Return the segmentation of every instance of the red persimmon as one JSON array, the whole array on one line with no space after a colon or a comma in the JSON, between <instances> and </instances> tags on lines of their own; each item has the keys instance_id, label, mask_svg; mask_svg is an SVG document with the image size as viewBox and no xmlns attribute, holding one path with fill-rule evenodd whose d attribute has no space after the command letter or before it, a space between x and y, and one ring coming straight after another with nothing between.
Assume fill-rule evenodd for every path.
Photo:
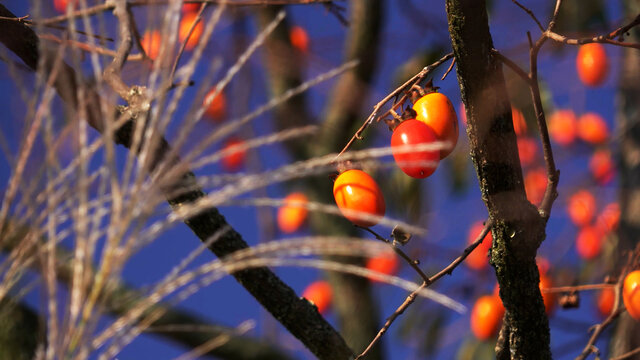
<instances>
[{"instance_id":1,"label":"red persimmon","mask_svg":"<svg viewBox=\"0 0 640 360\"><path fill-rule=\"evenodd\" d=\"M408 175L415 178L425 178L431 175L435 170L439 162L440 156L440 151L436 149L432 150L408 151L400 151L401 147L413 145L415 146L433 143L437 141L436 135L433 130L422 122L414 119L403 121L392 133L391 143L394 159L402 171Z\"/></svg>"}]
</instances>

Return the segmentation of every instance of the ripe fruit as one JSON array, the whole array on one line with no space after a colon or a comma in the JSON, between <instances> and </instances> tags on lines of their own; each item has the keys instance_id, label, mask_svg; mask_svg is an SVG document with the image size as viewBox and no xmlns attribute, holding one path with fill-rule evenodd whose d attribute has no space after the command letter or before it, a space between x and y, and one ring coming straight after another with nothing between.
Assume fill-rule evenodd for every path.
<instances>
[{"instance_id":1,"label":"ripe fruit","mask_svg":"<svg viewBox=\"0 0 640 360\"><path fill-rule=\"evenodd\" d=\"M550 293L542 293L543 300L545 308L547 315L550 315L553 311L555 307L556 295L557 294L549 292ZM539 286L541 290L553 287L553 283L550 277L545 274L540 273L540 281Z\"/></svg>"},{"instance_id":2,"label":"ripe fruit","mask_svg":"<svg viewBox=\"0 0 640 360\"><path fill-rule=\"evenodd\" d=\"M598 293L596 302L598 310L601 315L606 317L610 314L613 308L615 299L615 293L612 287L602 288Z\"/></svg>"},{"instance_id":3,"label":"ripe fruit","mask_svg":"<svg viewBox=\"0 0 640 360\"><path fill-rule=\"evenodd\" d=\"M601 144L607 141L609 134L608 126L605 120L599 115L589 111L581 116L578 121L578 136L584 141L590 144L595 145Z\"/></svg>"},{"instance_id":4,"label":"ripe fruit","mask_svg":"<svg viewBox=\"0 0 640 360\"><path fill-rule=\"evenodd\" d=\"M308 201L307 196L299 192L294 192L285 197L283 206L278 209L277 222L280 230L285 233L291 233L297 231L302 225L306 219L308 211L304 206Z\"/></svg>"},{"instance_id":5,"label":"ripe fruit","mask_svg":"<svg viewBox=\"0 0 640 360\"><path fill-rule=\"evenodd\" d=\"M346 218L356 225L364 227L369 227L377 224L378 220L365 219L361 217L364 215L370 215L383 216L385 212L385 202L380 189L374 179L366 173L360 170L352 169L341 173L334 182L333 192L336 203L338 207Z\"/></svg>"},{"instance_id":6,"label":"ripe fruit","mask_svg":"<svg viewBox=\"0 0 640 360\"><path fill-rule=\"evenodd\" d=\"M542 200L547 184L548 179L545 168L540 168L530 170L525 176L524 179L524 184L527 198L532 204L539 205Z\"/></svg>"},{"instance_id":7,"label":"ripe fruit","mask_svg":"<svg viewBox=\"0 0 640 360\"><path fill-rule=\"evenodd\" d=\"M66 12L68 3L70 2L69 0L54 0L54 7L57 12L64 13ZM77 0L71 0L71 6L73 11L77 6Z\"/></svg>"},{"instance_id":8,"label":"ripe fruit","mask_svg":"<svg viewBox=\"0 0 640 360\"><path fill-rule=\"evenodd\" d=\"M471 269L478 270L485 269L488 265L488 252L492 245L492 233L489 231L483 240L466 258L465 262ZM468 235L468 245L474 242L484 227L482 221L478 221L473 224L469 230Z\"/></svg>"},{"instance_id":9,"label":"ripe fruit","mask_svg":"<svg viewBox=\"0 0 640 360\"><path fill-rule=\"evenodd\" d=\"M315 281L308 286L303 292L302 296L315 305L320 313L323 314L327 311L332 301L332 289L328 282L324 281Z\"/></svg>"},{"instance_id":10,"label":"ripe fruit","mask_svg":"<svg viewBox=\"0 0 640 360\"><path fill-rule=\"evenodd\" d=\"M624 280L623 289L623 298L624 304L630 316L636 320L640 320L640 270L635 270L627 275Z\"/></svg>"},{"instance_id":11,"label":"ripe fruit","mask_svg":"<svg viewBox=\"0 0 640 360\"><path fill-rule=\"evenodd\" d=\"M604 82L608 73L608 58L604 47L598 43L591 43L580 46L576 59L576 66L579 78L586 86L599 86Z\"/></svg>"},{"instance_id":12,"label":"ripe fruit","mask_svg":"<svg viewBox=\"0 0 640 360\"><path fill-rule=\"evenodd\" d=\"M197 13L189 12L184 14L180 22L179 29L179 40L181 43L184 42L189 35L188 41L186 43L185 50L189 51L193 49L198 43L203 31L203 25L201 21L196 24L190 37L189 32L195 22L197 17Z\"/></svg>"},{"instance_id":13,"label":"ripe fruit","mask_svg":"<svg viewBox=\"0 0 640 360\"><path fill-rule=\"evenodd\" d=\"M569 198L567 209L569 216L573 223L578 226L584 226L589 224L592 220L595 214L596 208L596 201L594 196L586 190L579 190Z\"/></svg>"},{"instance_id":14,"label":"ripe fruit","mask_svg":"<svg viewBox=\"0 0 640 360\"><path fill-rule=\"evenodd\" d=\"M415 178L425 178L431 175L435 170L439 162L440 156L439 150L406 151L397 149L409 145L421 145L433 143L437 141L436 136L431 128L418 120L411 119L404 121L397 126L394 131L391 138L391 144L393 156L396 162L402 171L408 175Z\"/></svg>"},{"instance_id":15,"label":"ripe fruit","mask_svg":"<svg viewBox=\"0 0 640 360\"><path fill-rule=\"evenodd\" d=\"M181 8L182 13L194 12L198 11L201 5L202 4L194 3L190 3L186 4L183 4L182 9Z\"/></svg>"},{"instance_id":16,"label":"ripe fruit","mask_svg":"<svg viewBox=\"0 0 640 360\"><path fill-rule=\"evenodd\" d=\"M370 270L388 275L395 275L397 272L399 266L398 257L393 251L390 251L368 259L366 266L367 269Z\"/></svg>"},{"instance_id":17,"label":"ripe fruit","mask_svg":"<svg viewBox=\"0 0 640 360\"><path fill-rule=\"evenodd\" d=\"M548 272L551 266L549 260L544 257L540 256L536 258L536 263L538 267L540 275L541 274L546 275Z\"/></svg>"},{"instance_id":18,"label":"ripe fruit","mask_svg":"<svg viewBox=\"0 0 640 360\"><path fill-rule=\"evenodd\" d=\"M222 166L226 171L231 172L236 171L243 166L246 155L246 149L242 149L239 147L243 146L244 142L242 139L236 138L229 138L225 143L222 150L226 152L221 161Z\"/></svg>"},{"instance_id":19,"label":"ripe fruit","mask_svg":"<svg viewBox=\"0 0 640 360\"><path fill-rule=\"evenodd\" d=\"M611 181L615 173L614 166L610 151L607 149L597 149L592 155L589 162L589 168L593 177L600 185L604 185Z\"/></svg>"},{"instance_id":20,"label":"ripe fruit","mask_svg":"<svg viewBox=\"0 0 640 360\"><path fill-rule=\"evenodd\" d=\"M558 110L552 114L548 121L548 128L549 134L552 140L561 145L566 146L571 144L574 142L577 135L577 119L574 112L571 110Z\"/></svg>"},{"instance_id":21,"label":"ripe fruit","mask_svg":"<svg viewBox=\"0 0 640 360\"><path fill-rule=\"evenodd\" d=\"M159 54L162 42L162 38L160 32L156 30L152 30L150 31L146 31L141 39L141 43L144 50L147 55L150 59L155 60Z\"/></svg>"},{"instance_id":22,"label":"ripe fruit","mask_svg":"<svg viewBox=\"0 0 640 360\"><path fill-rule=\"evenodd\" d=\"M306 31L300 26L293 26L290 30L289 35L290 41L292 46L297 50L302 53L307 53L309 48L309 38Z\"/></svg>"},{"instance_id":23,"label":"ripe fruit","mask_svg":"<svg viewBox=\"0 0 640 360\"><path fill-rule=\"evenodd\" d=\"M597 227L593 226L585 226L579 230L576 240L576 249L579 255L582 259L589 260L593 259L599 255L601 251L602 245L603 236L601 231Z\"/></svg>"},{"instance_id":24,"label":"ripe fruit","mask_svg":"<svg viewBox=\"0 0 640 360\"><path fill-rule=\"evenodd\" d=\"M212 119L218 121L222 120L226 115L226 98L223 92L220 92L212 99L209 105L205 110L205 114ZM212 96L215 91L215 88L208 92L203 101L203 106L207 101Z\"/></svg>"},{"instance_id":25,"label":"ripe fruit","mask_svg":"<svg viewBox=\"0 0 640 360\"><path fill-rule=\"evenodd\" d=\"M503 315L505 310L500 300L493 295L486 295L479 297L472 309L471 315L470 326L473 334L480 340L487 340L496 335L499 329Z\"/></svg>"},{"instance_id":26,"label":"ripe fruit","mask_svg":"<svg viewBox=\"0 0 640 360\"><path fill-rule=\"evenodd\" d=\"M440 152L440 159L444 158L453 151L458 139L458 122L455 110L451 102L445 95L436 92L432 92L423 96L414 103L413 108L417 113L416 119L428 125L434 132L438 140L448 142L449 147L443 148Z\"/></svg>"},{"instance_id":27,"label":"ripe fruit","mask_svg":"<svg viewBox=\"0 0 640 360\"><path fill-rule=\"evenodd\" d=\"M460 102L458 110L459 115L460 113L460 118L462 122L465 126L467 125L467 121L466 110L463 102Z\"/></svg>"},{"instance_id":28,"label":"ripe fruit","mask_svg":"<svg viewBox=\"0 0 640 360\"><path fill-rule=\"evenodd\" d=\"M618 202L613 202L606 205L600 214L597 219L597 226L605 232L610 232L616 230L619 224L621 213Z\"/></svg>"},{"instance_id":29,"label":"ripe fruit","mask_svg":"<svg viewBox=\"0 0 640 360\"><path fill-rule=\"evenodd\" d=\"M528 137L517 137L517 143L521 165L525 167L531 165L535 161L538 150L538 145L535 139Z\"/></svg>"},{"instance_id":30,"label":"ripe fruit","mask_svg":"<svg viewBox=\"0 0 640 360\"><path fill-rule=\"evenodd\" d=\"M524 135L527 131L527 125L524 116L521 111L512 106L511 105L512 115L512 119L514 128L514 132L518 135Z\"/></svg>"}]
</instances>

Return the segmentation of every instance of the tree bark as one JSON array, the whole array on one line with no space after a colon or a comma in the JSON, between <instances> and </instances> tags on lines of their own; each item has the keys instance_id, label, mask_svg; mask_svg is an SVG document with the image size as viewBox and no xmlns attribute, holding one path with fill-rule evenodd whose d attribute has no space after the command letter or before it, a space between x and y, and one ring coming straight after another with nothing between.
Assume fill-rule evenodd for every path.
<instances>
[{"instance_id":1,"label":"tree bark","mask_svg":"<svg viewBox=\"0 0 640 360\"><path fill-rule=\"evenodd\" d=\"M535 260L536 250L544 239L546 222L534 205L527 201L513 126L509 100L500 63L491 53L493 47L484 0L446 0L446 8L453 51L456 59L457 75L468 121L467 134L469 138L471 157L476 169L483 199L493 222L492 235L491 263L495 270L506 312L503 333L509 337L503 343L512 359L551 359L549 327L539 287L539 275ZM506 352L500 351L501 359Z\"/></svg>"},{"instance_id":2,"label":"tree bark","mask_svg":"<svg viewBox=\"0 0 640 360\"><path fill-rule=\"evenodd\" d=\"M620 271L626 259L625 254L634 249L638 241L638 235L640 231L640 105L640 54L637 49L621 48L622 53L618 80L619 84L616 105L617 112L616 117L620 143L617 156L617 162L620 178L619 201L621 212L621 220L617 233L619 240L616 255L618 267L615 271ZM610 343L610 352L612 357L621 355L640 346L640 323L624 312L619 318ZM640 3L635 0L623 0L623 14L635 14L640 13ZM640 28L634 27L624 41L636 43L640 42Z\"/></svg>"}]
</instances>

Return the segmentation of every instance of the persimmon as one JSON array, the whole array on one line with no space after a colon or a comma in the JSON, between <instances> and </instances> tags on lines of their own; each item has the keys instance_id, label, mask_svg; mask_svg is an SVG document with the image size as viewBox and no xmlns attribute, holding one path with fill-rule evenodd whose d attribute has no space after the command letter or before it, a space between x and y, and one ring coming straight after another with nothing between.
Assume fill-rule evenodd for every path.
<instances>
[{"instance_id":1,"label":"persimmon","mask_svg":"<svg viewBox=\"0 0 640 360\"><path fill-rule=\"evenodd\" d=\"M583 259L587 260L591 260L595 258L600 254L602 246L603 236L602 232L597 227L589 225L581 228L578 233L576 240L576 249L579 256Z\"/></svg>"},{"instance_id":2,"label":"persimmon","mask_svg":"<svg viewBox=\"0 0 640 360\"><path fill-rule=\"evenodd\" d=\"M215 92L215 88L209 91L206 95L203 101L203 105L206 105L206 102L210 100L209 106L207 106L205 110L205 114L210 118L216 121L222 120L226 115L227 102L224 92L218 93L212 100L211 97Z\"/></svg>"},{"instance_id":3,"label":"persimmon","mask_svg":"<svg viewBox=\"0 0 640 360\"><path fill-rule=\"evenodd\" d=\"M179 40L181 43L186 40L185 50L189 51L193 49L198 43L202 34L203 30L203 26L202 21L198 21L198 22L193 29L193 31L189 37L189 32L193 26L197 19L197 13L191 12L186 12L183 16L180 22L179 27Z\"/></svg>"},{"instance_id":4,"label":"persimmon","mask_svg":"<svg viewBox=\"0 0 640 360\"><path fill-rule=\"evenodd\" d=\"M460 102L459 104L458 111L460 118L462 122L465 126L467 126L467 122L466 109L463 102Z\"/></svg>"},{"instance_id":5,"label":"persimmon","mask_svg":"<svg viewBox=\"0 0 640 360\"><path fill-rule=\"evenodd\" d=\"M222 150L226 152L221 161L223 169L229 172L233 172L239 170L243 165L245 160L246 154L246 149L243 149L244 140L239 138L233 137L228 139L225 143Z\"/></svg>"},{"instance_id":6,"label":"persimmon","mask_svg":"<svg viewBox=\"0 0 640 360\"><path fill-rule=\"evenodd\" d=\"M303 27L299 26L292 26L289 32L289 37L291 44L295 49L301 53L306 54L309 49L309 38L306 31Z\"/></svg>"},{"instance_id":7,"label":"persimmon","mask_svg":"<svg viewBox=\"0 0 640 360\"><path fill-rule=\"evenodd\" d=\"M589 224L594 218L596 210L596 200L593 194L586 190L580 190L576 192L569 198L567 206L567 211L570 218L573 223L578 226L584 226Z\"/></svg>"},{"instance_id":8,"label":"persimmon","mask_svg":"<svg viewBox=\"0 0 640 360\"><path fill-rule=\"evenodd\" d=\"M319 280L312 283L303 291L302 296L312 303L317 307L319 313L324 314L329 308L332 302L333 292L332 294L332 289L328 282Z\"/></svg>"},{"instance_id":9,"label":"persimmon","mask_svg":"<svg viewBox=\"0 0 640 360\"><path fill-rule=\"evenodd\" d=\"M535 160L539 150L537 142L534 138L522 136L517 138L517 143L521 164L524 168L533 164Z\"/></svg>"},{"instance_id":10,"label":"persimmon","mask_svg":"<svg viewBox=\"0 0 640 360\"><path fill-rule=\"evenodd\" d=\"M577 122L578 122L576 115L572 110L565 109L555 111L550 117L548 121L548 129L550 137L553 141L561 145L566 146L572 144L575 140L577 136L578 126Z\"/></svg>"},{"instance_id":11,"label":"persimmon","mask_svg":"<svg viewBox=\"0 0 640 360\"><path fill-rule=\"evenodd\" d=\"M306 207L304 207L308 202L308 197L303 193L297 191L286 196L284 200L284 205L278 209L277 218L278 228L285 233L291 233L297 231L304 223L308 215L308 211Z\"/></svg>"},{"instance_id":12,"label":"persimmon","mask_svg":"<svg viewBox=\"0 0 640 360\"><path fill-rule=\"evenodd\" d=\"M620 220L621 213L619 205L617 202L613 202L606 205L602 211L598 216L596 222L597 226L605 232L615 231L618 227Z\"/></svg>"},{"instance_id":13,"label":"persimmon","mask_svg":"<svg viewBox=\"0 0 640 360\"><path fill-rule=\"evenodd\" d=\"M159 31L155 30L147 30L143 35L141 39L141 44L146 54L151 60L155 60L160 53L160 49L162 42L162 37Z\"/></svg>"},{"instance_id":14,"label":"persimmon","mask_svg":"<svg viewBox=\"0 0 640 360\"><path fill-rule=\"evenodd\" d=\"M589 168L592 175L598 184L603 185L607 184L613 179L615 172L614 164L612 159L611 152L607 149L597 149L592 155L589 161Z\"/></svg>"},{"instance_id":15,"label":"persimmon","mask_svg":"<svg viewBox=\"0 0 640 360\"><path fill-rule=\"evenodd\" d=\"M444 94L436 92L432 92L423 96L414 103L413 108L417 113L416 119L428 125L434 132L439 141L447 142L449 146L440 150L440 159L444 158L453 151L457 143L459 130L458 129L458 121L456 112L450 100Z\"/></svg>"},{"instance_id":16,"label":"persimmon","mask_svg":"<svg viewBox=\"0 0 640 360\"><path fill-rule=\"evenodd\" d=\"M480 244L469 254L465 260L467 266L474 270L484 270L488 265L488 252L491 248L492 244L492 235L490 230ZM484 228L482 221L476 221L470 228L468 232L468 244L473 243Z\"/></svg>"},{"instance_id":17,"label":"persimmon","mask_svg":"<svg viewBox=\"0 0 640 360\"><path fill-rule=\"evenodd\" d=\"M542 274L546 275L550 269L551 265L548 259L544 257L540 256L539 256L537 257L536 258L536 263L538 267L540 275L541 274Z\"/></svg>"},{"instance_id":18,"label":"persimmon","mask_svg":"<svg viewBox=\"0 0 640 360\"><path fill-rule=\"evenodd\" d=\"M543 291L542 296L546 312L547 315L551 315L555 309L556 299L556 294L550 292L544 293ZM548 275L540 273L540 280L539 287L542 291L542 289L547 289L553 287L553 281Z\"/></svg>"},{"instance_id":19,"label":"persimmon","mask_svg":"<svg viewBox=\"0 0 640 360\"><path fill-rule=\"evenodd\" d=\"M346 218L356 225L364 227L369 227L377 224L378 220L364 219L361 215L368 215L383 216L385 212L385 202L381 191L374 179L364 171L353 169L341 173L334 182L333 190L334 198L338 207Z\"/></svg>"},{"instance_id":20,"label":"persimmon","mask_svg":"<svg viewBox=\"0 0 640 360\"><path fill-rule=\"evenodd\" d=\"M187 3L183 4L181 9L182 13L195 12L197 12L199 9L201 5L202 4L196 3Z\"/></svg>"},{"instance_id":21,"label":"persimmon","mask_svg":"<svg viewBox=\"0 0 640 360\"><path fill-rule=\"evenodd\" d=\"M524 178L524 184L527 198L532 204L539 205L543 198L547 184L548 179L546 171L544 168L537 168L531 170L527 172Z\"/></svg>"},{"instance_id":22,"label":"persimmon","mask_svg":"<svg viewBox=\"0 0 640 360\"><path fill-rule=\"evenodd\" d=\"M513 106L511 106L512 116L514 131L517 135L524 135L527 131L527 125L524 116L521 111L516 108Z\"/></svg>"},{"instance_id":23,"label":"persimmon","mask_svg":"<svg viewBox=\"0 0 640 360\"><path fill-rule=\"evenodd\" d=\"M500 327L505 310L502 302L493 295L484 295L477 299L471 311L470 324L471 330L475 337L481 340L487 340L496 335Z\"/></svg>"},{"instance_id":24,"label":"persimmon","mask_svg":"<svg viewBox=\"0 0 640 360\"><path fill-rule=\"evenodd\" d=\"M636 270L631 272L625 277L623 287L623 301L629 315L636 320L640 320L640 270Z\"/></svg>"},{"instance_id":25,"label":"persimmon","mask_svg":"<svg viewBox=\"0 0 640 360\"><path fill-rule=\"evenodd\" d=\"M589 144L598 145L606 142L609 136L609 130L606 122L599 114L592 112L588 112L579 117L578 123L578 136L584 141Z\"/></svg>"},{"instance_id":26,"label":"persimmon","mask_svg":"<svg viewBox=\"0 0 640 360\"><path fill-rule=\"evenodd\" d=\"M603 316L609 316L614 306L615 298L615 292L612 287L608 287L602 289L598 292L596 302L599 313Z\"/></svg>"},{"instance_id":27,"label":"persimmon","mask_svg":"<svg viewBox=\"0 0 640 360\"><path fill-rule=\"evenodd\" d=\"M425 178L432 175L438 165L440 158L440 150L405 151L399 151L403 147L412 145L416 146L432 144L437 141L436 135L428 125L415 119L410 119L402 122L394 129L391 139L392 154L399 168L406 174L415 178Z\"/></svg>"},{"instance_id":28,"label":"persimmon","mask_svg":"<svg viewBox=\"0 0 640 360\"><path fill-rule=\"evenodd\" d=\"M399 260L397 255L393 251L389 251L383 253L379 255L368 259L366 265L366 269L370 270L388 275L394 275L397 273L399 266Z\"/></svg>"},{"instance_id":29,"label":"persimmon","mask_svg":"<svg viewBox=\"0 0 640 360\"><path fill-rule=\"evenodd\" d=\"M608 58L604 47L598 43L591 43L580 46L576 59L576 67L579 77L583 84L594 87L602 84L605 80L608 73Z\"/></svg>"},{"instance_id":30,"label":"persimmon","mask_svg":"<svg viewBox=\"0 0 640 360\"><path fill-rule=\"evenodd\" d=\"M78 0L54 0L54 7L57 12L61 13L65 13L67 9L68 4L71 3L72 10L76 9L78 4Z\"/></svg>"}]
</instances>

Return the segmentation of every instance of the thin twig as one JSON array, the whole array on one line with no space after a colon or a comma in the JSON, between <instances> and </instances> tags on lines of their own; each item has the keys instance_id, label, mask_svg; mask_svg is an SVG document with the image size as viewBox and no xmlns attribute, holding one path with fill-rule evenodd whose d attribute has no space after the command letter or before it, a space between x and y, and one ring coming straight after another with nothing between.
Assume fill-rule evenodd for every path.
<instances>
[{"instance_id":1,"label":"thin twig","mask_svg":"<svg viewBox=\"0 0 640 360\"><path fill-rule=\"evenodd\" d=\"M532 83L531 82L531 79L527 73L519 66L513 61L508 58L495 49L493 49L492 53L504 64L508 67L513 71L528 84Z\"/></svg>"},{"instance_id":2,"label":"thin twig","mask_svg":"<svg viewBox=\"0 0 640 360\"><path fill-rule=\"evenodd\" d=\"M628 43L613 39L621 37L633 27L640 25L640 13L630 22L609 33L593 37L575 38L569 38L554 32L550 28L543 32L543 36L558 42L560 42L571 45L579 45L596 42L601 43L606 43L624 47L640 49L640 44L636 43Z\"/></svg>"},{"instance_id":3,"label":"thin twig","mask_svg":"<svg viewBox=\"0 0 640 360\"><path fill-rule=\"evenodd\" d=\"M224 3L229 5L238 7L247 6L284 5L301 5L321 3L329 3L336 0L237 0L230 2L227 0L202 0L200 1L185 1L185 3L195 3L218 4ZM67 21L74 18L78 18L84 16L89 16L114 9L114 4L111 2L105 2L105 3L73 11L70 13L46 19L38 20L33 21L44 26L56 23ZM154 0L136 0L128 2L128 6L132 7L143 6L160 6L168 4L169 0L158 1Z\"/></svg>"},{"instance_id":4,"label":"thin twig","mask_svg":"<svg viewBox=\"0 0 640 360\"><path fill-rule=\"evenodd\" d=\"M409 264L420 276L427 285L432 284L429 278L422 270L418 265L416 261L412 259L401 249L392 241L386 239L369 228L365 227L357 226L357 227L365 230L374 235L377 239L386 243L390 245L397 254L405 260L405 262Z\"/></svg>"},{"instance_id":5,"label":"thin twig","mask_svg":"<svg viewBox=\"0 0 640 360\"><path fill-rule=\"evenodd\" d=\"M474 242L467 247L460 256L450 263L449 265L433 276L424 280L420 287L411 293L397 309L387 319L383 326L375 337L367 347L355 360L360 360L367 356L367 355L373 347L387 331L392 324L415 300L419 292L433 283L442 277L446 274L450 274L484 239L492 226L492 222L489 218L485 223L484 227ZM367 228L363 228L376 236L380 240L387 242L388 241Z\"/></svg>"},{"instance_id":6,"label":"thin twig","mask_svg":"<svg viewBox=\"0 0 640 360\"><path fill-rule=\"evenodd\" d=\"M446 267L436 274L429 278L431 283L436 281L448 273L450 275L455 268L466 259L466 258L484 239L489 232L493 223L493 222L490 218L485 221L485 226L477 237L463 252L463 253Z\"/></svg>"},{"instance_id":7,"label":"thin twig","mask_svg":"<svg viewBox=\"0 0 640 360\"><path fill-rule=\"evenodd\" d=\"M526 7L516 0L512 0L513 3L515 4L527 13L536 23L540 30L544 32L545 31L544 28L541 23L537 18L534 13L530 9Z\"/></svg>"},{"instance_id":8,"label":"thin twig","mask_svg":"<svg viewBox=\"0 0 640 360\"><path fill-rule=\"evenodd\" d=\"M455 57L454 57L451 62L451 63L449 67L446 71L441 78L441 81L444 81L448 74L450 73L454 66L456 61Z\"/></svg>"},{"instance_id":9,"label":"thin twig","mask_svg":"<svg viewBox=\"0 0 640 360\"><path fill-rule=\"evenodd\" d=\"M574 360L584 360L587 356L593 352L595 342L608 325L614 321L621 313L625 311L624 306L621 306L622 288L624 282L625 274L629 271L631 258L629 258L619 277L614 289L615 293L615 297L613 309L607 318L601 323L593 327L593 332L588 342L579 356Z\"/></svg>"},{"instance_id":10,"label":"thin twig","mask_svg":"<svg viewBox=\"0 0 640 360\"><path fill-rule=\"evenodd\" d=\"M603 284L590 284L584 285L568 286L554 287L541 289L541 293L552 293L567 292L580 291L597 290L613 288L617 285L614 284L601 283Z\"/></svg>"},{"instance_id":11,"label":"thin twig","mask_svg":"<svg viewBox=\"0 0 640 360\"><path fill-rule=\"evenodd\" d=\"M118 55L115 51L105 48L97 46L93 46L89 44L73 40L65 40L61 39L54 35L50 34L41 34L39 37L44 40L55 42L59 44L64 43L71 47L74 47L87 52L94 52L101 55L105 55L111 57L115 57ZM137 54L131 55L131 54L127 57L127 61L139 61L143 59L142 54Z\"/></svg>"},{"instance_id":12,"label":"thin twig","mask_svg":"<svg viewBox=\"0 0 640 360\"><path fill-rule=\"evenodd\" d=\"M560 173L556 166L552 149L540 92L537 71L537 57L540 49L546 41L545 37L541 36L534 45L530 47L530 66L529 75L530 81L529 86L541 140L542 144L543 154L548 180L544 195L541 203L538 209L540 214L545 220L549 218L553 203L558 196L557 189ZM532 43L530 33L527 33L530 45Z\"/></svg>"},{"instance_id":13,"label":"thin twig","mask_svg":"<svg viewBox=\"0 0 640 360\"><path fill-rule=\"evenodd\" d=\"M173 64L169 78L169 82L172 83L174 82L174 76L180 60L186 48L187 44L191 37L195 29L198 25L202 19L202 15L206 6L206 3L203 3L200 8L185 38L182 42L175 60Z\"/></svg>"}]
</instances>

